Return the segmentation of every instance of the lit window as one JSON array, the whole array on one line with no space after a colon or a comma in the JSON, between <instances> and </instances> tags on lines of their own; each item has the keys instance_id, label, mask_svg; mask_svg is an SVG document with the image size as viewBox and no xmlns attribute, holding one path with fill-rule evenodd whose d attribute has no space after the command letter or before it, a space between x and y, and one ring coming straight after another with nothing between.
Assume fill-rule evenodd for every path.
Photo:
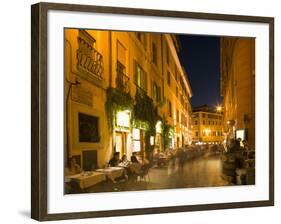
<instances>
[{"instance_id":1,"label":"lit window","mask_svg":"<svg viewBox=\"0 0 281 224\"><path fill-rule=\"evenodd\" d=\"M141 150L140 137L140 130L138 129L133 129L133 151L137 152Z\"/></svg>"},{"instance_id":2,"label":"lit window","mask_svg":"<svg viewBox=\"0 0 281 224\"><path fill-rule=\"evenodd\" d=\"M122 127L128 127L126 128L130 127L130 112L128 111L119 111L118 113L117 111L116 118L116 125Z\"/></svg>"},{"instance_id":3,"label":"lit window","mask_svg":"<svg viewBox=\"0 0 281 224\"><path fill-rule=\"evenodd\" d=\"M146 91L147 87L147 80L146 73L142 68L136 61L135 64L135 84L142 89Z\"/></svg>"}]
</instances>

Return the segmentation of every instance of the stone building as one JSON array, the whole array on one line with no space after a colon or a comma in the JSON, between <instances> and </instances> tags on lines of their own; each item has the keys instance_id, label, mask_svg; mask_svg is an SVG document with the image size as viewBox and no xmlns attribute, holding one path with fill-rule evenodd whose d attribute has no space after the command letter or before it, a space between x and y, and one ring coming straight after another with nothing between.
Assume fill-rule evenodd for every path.
<instances>
[{"instance_id":1,"label":"stone building","mask_svg":"<svg viewBox=\"0 0 281 224\"><path fill-rule=\"evenodd\" d=\"M145 33L139 32L120 32L91 30L65 29L65 144L65 150L66 160L72 157L76 157L76 159L85 170L106 165L113 153L117 151L130 157L133 152L140 152L144 155L156 149L164 150L183 146L191 142L190 127L190 121L191 111L190 98L192 94L188 79L179 61L178 54L180 47L176 36L168 34Z\"/></svg>"},{"instance_id":2,"label":"stone building","mask_svg":"<svg viewBox=\"0 0 281 224\"><path fill-rule=\"evenodd\" d=\"M253 38L221 37L221 94L223 98L224 128L227 139L234 138L239 138L247 140L250 148L255 149L255 39Z\"/></svg>"},{"instance_id":3,"label":"stone building","mask_svg":"<svg viewBox=\"0 0 281 224\"><path fill-rule=\"evenodd\" d=\"M224 139L223 132L223 115L222 113L212 109L209 107L205 105L206 106L202 106L193 108L192 119L192 139L193 143L220 144L222 143Z\"/></svg>"}]
</instances>

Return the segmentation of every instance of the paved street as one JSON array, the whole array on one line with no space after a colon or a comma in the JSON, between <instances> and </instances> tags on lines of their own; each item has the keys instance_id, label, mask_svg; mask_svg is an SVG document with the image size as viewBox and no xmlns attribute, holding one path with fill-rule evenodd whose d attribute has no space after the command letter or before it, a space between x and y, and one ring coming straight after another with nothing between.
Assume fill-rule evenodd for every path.
<instances>
[{"instance_id":1,"label":"paved street","mask_svg":"<svg viewBox=\"0 0 281 224\"><path fill-rule=\"evenodd\" d=\"M182 171L176 166L172 167L170 164L167 169L158 169L156 168L151 170L150 176L150 180L151 180L147 186L148 189L178 188L195 187L220 186L224 186L229 184L221 178L221 162L219 156L202 156L202 157L190 160L186 162Z\"/></svg>"},{"instance_id":2,"label":"paved street","mask_svg":"<svg viewBox=\"0 0 281 224\"><path fill-rule=\"evenodd\" d=\"M149 180L140 180L136 182L130 181L122 182L115 184L106 183L97 187L87 190L87 192L121 191L141 190L164 189L186 188L195 187L202 187L221 186L225 186L230 184L221 177L221 165L220 156L216 155L212 156L207 156L205 155L198 158L192 159L187 161L184 166L182 170L176 165L169 164L168 167L158 168L156 167L151 169L149 173Z\"/></svg>"}]
</instances>

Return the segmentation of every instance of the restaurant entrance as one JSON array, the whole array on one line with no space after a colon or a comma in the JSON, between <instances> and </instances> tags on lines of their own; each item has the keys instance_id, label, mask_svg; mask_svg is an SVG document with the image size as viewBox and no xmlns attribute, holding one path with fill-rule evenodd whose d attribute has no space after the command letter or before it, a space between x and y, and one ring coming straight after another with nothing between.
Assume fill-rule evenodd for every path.
<instances>
[{"instance_id":1,"label":"restaurant entrance","mask_svg":"<svg viewBox=\"0 0 281 224\"><path fill-rule=\"evenodd\" d=\"M115 148L116 152L120 152L120 155L126 154L127 152L127 133L125 132L116 132L115 141Z\"/></svg>"}]
</instances>

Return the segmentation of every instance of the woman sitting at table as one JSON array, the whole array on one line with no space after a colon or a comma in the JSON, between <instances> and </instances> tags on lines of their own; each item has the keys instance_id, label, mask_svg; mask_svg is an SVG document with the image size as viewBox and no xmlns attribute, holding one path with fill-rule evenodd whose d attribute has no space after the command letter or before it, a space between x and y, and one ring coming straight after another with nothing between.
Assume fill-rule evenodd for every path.
<instances>
[{"instance_id":1,"label":"woman sitting at table","mask_svg":"<svg viewBox=\"0 0 281 224\"><path fill-rule=\"evenodd\" d=\"M126 168L130 166L130 161L126 158L128 157L124 154L121 159L120 164L119 162L118 166L125 167Z\"/></svg>"},{"instance_id":2,"label":"woman sitting at table","mask_svg":"<svg viewBox=\"0 0 281 224\"><path fill-rule=\"evenodd\" d=\"M73 175L81 173L82 171L81 167L80 167L75 158L76 157L72 157L70 161L70 165L69 167L66 171L66 175Z\"/></svg>"},{"instance_id":3,"label":"woman sitting at table","mask_svg":"<svg viewBox=\"0 0 281 224\"><path fill-rule=\"evenodd\" d=\"M134 151L131 157L131 162L134 163L139 163L139 162L137 158L137 153L135 152Z\"/></svg>"},{"instance_id":4,"label":"woman sitting at table","mask_svg":"<svg viewBox=\"0 0 281 224\"><path fill-rule=\"evenodd\" d=\"M119 152L115 152L112 159L110 159L109 164L109 166L114 167L118 166L120 162L119 155L120 157L120 153Z\"/></svg>"}]
</instances>

